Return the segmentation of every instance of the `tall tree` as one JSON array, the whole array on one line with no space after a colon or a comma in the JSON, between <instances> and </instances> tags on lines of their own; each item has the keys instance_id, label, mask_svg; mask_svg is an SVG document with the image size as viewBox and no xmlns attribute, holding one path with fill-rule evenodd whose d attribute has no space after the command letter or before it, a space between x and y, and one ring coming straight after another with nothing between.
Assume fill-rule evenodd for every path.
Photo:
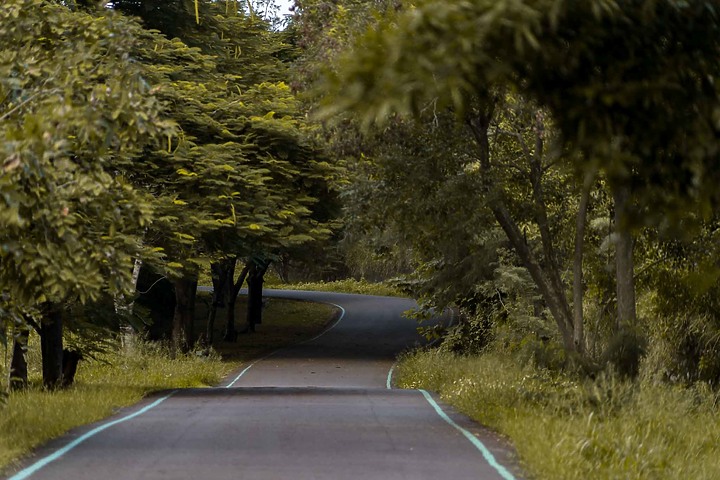
<instances>
[{"instance_id":1,"label":"tall tree","mask_svg":"<svg viewBox=\"0 0 720 480\"><path fill-rule=\"evenodd\" d=\"M684 217L682 206L698 201L706 208L717 199L710 187L716 179L715 159L718 151L718 84L720 42L718 14L710 3L701 0L681 3L669 1L645 2L530 0L521 2L511 1L449 2L421 1L412 9L366 32L340 68L332 87L336 93L326 115L351 108L360 113L366 126L387 119L390 112L416 115L434 105L452 107L462 119L471 114L481 128L490 118L472 111L474 97L488 99L495 88L507 86L517 89L549 110L568 146L579 151L575 163L580 172L598 168L608 179L616 204L618 303L618 324L633 325L635 316L631 233L638 220L634 206L652 200L657 213L641 220L652 224ZM559 304L550 307L563 319L565 307ZM506 222L500 223L510 236L518 233ZM553 289L549 283L546 290L536 279L540 291ZM499 221L505 216L499 209Z\"/></svg>"},{"instance_id":2,"label":"tall tree","mask_svg":"<svg viewBox=\"0 0 720 480\"><path fill-rule=\"evenodd\" d=\"M182 134L168 140L167 147L146 153L147 162L135 171L133 181L151 191L158 201L158 220L148 233L148 242L163 250L165 261L161 268L175 280L176 292L189 292L197 277L200 256L210 257L217 279L231 277L235 258L264 253L272 255L280 249L326 236L328 231L314 213L322 192L327 191L335 169L322 158L299 109L299 105L287 85L281 81L285 69L277 57L285 47L282 34L271 31L268 23L258 18L213 2L199 2L200 22L188 20L188 11L174 4L169 7L162 28L183 38L170 40L148 31L140 32L144 47L138 53L166 106L164 113L178 123ZM177 301L174 337L184 349L195 341L188 324L192 316L192 299L183 294ZM128 12L126 3L116 2L115 7ZM151 17L143 19L149 26L156 20ZM186 26L182 31L173 30L175 24ZM225 337L234 335L232 324ZM145 1L147 7L155 2Z\"/></svg>"},{"instance_id":3,"label":"tall tree","mask_svg":"<svg viewBox=\"0 0 720 480\"><path fill-rule=\"evenodd\" d=\"M62 312L65 302L94 300L104 292L121 292L129 287L132 259L138 249L136 233L150 221L151 207L147 197L133 188L119 172L137 160L137 154L159 134L171 133L170 123L160 119L157 99L150 93L137 64L129 59L135 40L129 33L133 23L105 10L94 14L72 11L65 6L38 0L10 0L0 12L2 53L0 64L0 134L4 139L2 147L3 164L0 179L0 288L20 308L40 310L44 383L50 389L61 384L62 332Z\"/></svg>"}]
</instances>

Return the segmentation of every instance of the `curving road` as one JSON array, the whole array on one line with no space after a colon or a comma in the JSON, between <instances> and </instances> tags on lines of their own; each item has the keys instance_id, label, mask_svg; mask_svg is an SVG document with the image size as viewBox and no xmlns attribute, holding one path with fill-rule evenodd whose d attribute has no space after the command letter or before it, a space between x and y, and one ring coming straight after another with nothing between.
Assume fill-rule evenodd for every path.
<instances>
[{"instance_id":1,"label":"curving road","mask_svg":"<svg viewBox=\"0 0 720 480\"><path fill-rule=\"evenodd\" d=\"M274 353L236 372L217 388L178 390L157 395L102 422L75 430L38 450L25 466L7 478L14 480L31 479L179 479L316 480L377 479L518 479L511 452L498 440L465 417L454 413L424 391L390 389L392 369L398 353L421 342L414 322L401 317L402 312L416 305L408 299L314 292L268 291L266 295L333 303L343 311L337 322L315 339Z\"/></svg>"}]
</instances>

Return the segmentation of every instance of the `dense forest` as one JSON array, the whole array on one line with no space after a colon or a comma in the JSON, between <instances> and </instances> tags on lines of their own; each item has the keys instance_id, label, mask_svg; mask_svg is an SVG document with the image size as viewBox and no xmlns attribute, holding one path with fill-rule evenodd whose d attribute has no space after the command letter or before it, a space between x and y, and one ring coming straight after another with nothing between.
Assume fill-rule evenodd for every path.
<instances>
[{"instance_id":1,"label":"dense forest","mask_svg":"<svg viewBox=\"0 0 720 480\"><path fill-rule=\"evenodd\" d=\"M84 1L6 0L0 10L0 135L4 136L0 176L0 333L12 358L10 387L27 387L26 348L31 331L41 339L43 383L50 390L69 384L62 366L69 361L68 336L86 347L133 329L170 341L181 351L214 344L216 305L233 304L246 281L249 288L248 325L237 327L232 307L223 323L225 342L260 323L263 278L275 269L283 280L354 278L391 283L419 301L418 320L435 310L451 309L459 320L450 328L424 329L426 335L444 337L443 349L464 354L503 350L516 360L591 378L609 370L631 380L644 368L668 383L718 385L720 381L720 266L718 262L718 204L720 125L720 15L713 1L506 1L296 0L292 15L278 19L273 1L149 0ZM209 279L215 288L206 332L193 331L191 318L199 279ZM153 301L142 296L159 283L174 306L164 320L152 315Z\"/></svg>"},{"instance_id":2,"label":"dense forest","mask_svg":"<svg viewBox=\"0 0 720 480\"><path fill-rule=\"evenodd\" d=\"M21 388L27 383L24 350L31 329L41 337L44 386L53 389L63 384L63 332L101 340L120 326L141 328L148 321L134 304L139 291L146 291L161 279L167 284L175 306L158 330L182 350L212 339L192 331L192 316L199 274L211 268L216 293L233 302L246 276L254 299L261 298L262 276L272 261L321 244L331 237L338 213L336 182L341 169L329 162L288 82L289 65L297 53L289 34L238 2L118 1L107 4L23 0L10 2L2 8L1 126L3 134L1 276L3 337L14 342L11 374L13 387ZM230 317L225 334L230 340L238 334ZM259 313L256 300L249 318L250 328ZM246 266L237 281L233 272L240 261Z\"/></svg>"}]
</instances>

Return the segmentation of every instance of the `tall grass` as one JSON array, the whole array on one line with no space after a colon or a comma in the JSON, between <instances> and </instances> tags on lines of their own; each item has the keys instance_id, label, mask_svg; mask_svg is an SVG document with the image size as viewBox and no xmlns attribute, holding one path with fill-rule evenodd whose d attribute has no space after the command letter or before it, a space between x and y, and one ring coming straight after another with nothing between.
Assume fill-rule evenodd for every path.
<instances>
[{"instance_id":1,"label":"tall grass","mask_svg":"<svg viewBox=\"0 0 720 480\"><path fill-rule=\"evenodd\" d=\"M521 368L511 359L494 353L476 357L464 357L436 350L416 352L405 357L398 367L398 385L407 388L425 388L439 392L442 398L473 418L507 436L517 449L524 468L534 479L720 479L720 419L717 394L701 384L691 388L682 388L656 382L649 376L633 383L622 381L609 374L594 381L582 381L532 367Z\"/></svg>"}]
</instances>

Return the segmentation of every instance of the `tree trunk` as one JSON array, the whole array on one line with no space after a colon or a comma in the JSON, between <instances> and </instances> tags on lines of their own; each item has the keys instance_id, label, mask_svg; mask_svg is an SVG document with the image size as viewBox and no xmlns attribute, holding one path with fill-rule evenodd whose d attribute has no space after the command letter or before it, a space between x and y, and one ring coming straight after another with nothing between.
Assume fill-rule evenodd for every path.
<instances>
[{"instance_id":1,"label":"tree trunk","mask_svg":"<svg viewBox=\"0 0 720 480\"><path fill-rule=\"evenodd\" d=\"M281 281L286 284L290 284L290 279L289 275L290 269L290 255L286 254L283 254L280 259L279 263L276 263L277 267L277 272L280 277Z\"/></svg>"},{"instance_id":2,"label":"tree trunk","mask_svg":"<svg viewBox=\"0 0 720 480\"><path fill-rule=\"evenodd\" d=\"M13 352L9 375L9 388L13 391L22 390L28 387L28 376L27 363L25 354L29 337L29 330L23 329L16 334L13 343Z\"/></svg>"},{"instance_id":3,"label":"tree trunk","mask_svg":"<svg viewBox=\"0 0 720 480\"><path fill-rule=\"evenodd\" d=\"M62 387L65 388L71 386L74 382L78 364L83 357L79 351L75 350L63 350L62 369L63 370Z\"/></svg>"},{"instance_id":4,"label":"tree trunk","mask_svg":"<svg viewBox=\"0 0 720 480\"><path fill-rule=\"evenodd\" d=\"M534 216L540 232L543 254L545 258L545 265L543 269L555 294L562 299L560 307L564 310L563 315L570 317L570 308L565 295L566 287L561 277L560 270L554 245L554 240L551 232L543 184L543 174L542 156L544 149L544 125L541 113L536 113L535 118L535 149L533 153L527 152L526 157L530 166L529 179L532 186L534 205Z\"/></svg>"},{"instance_id":5,"label":"tree trunk","mask_svg":"<svg viewBox=\"0 0 720 480\"><path fill-rule=\"evenodd\" d=\"M193 278L184 278L178 279L173 282L176 302L173 319L172 330L172 339L175 346L185 353L189 351L194 342L194 333L193 329L194 319L195 301L197 289L197 277Z\"/></svg>"},{"instance_id":6,"label":"tree trunk","mask_svg":"<svg viewBox=\"0 0 720 480\"><path fill-rule=\"evenodd\" d=\"M588 206L589 204L590 194L595 175L588 175L583 186L576 221L576 231L573 264L573 296L574 342L577 353L585 353L584 324L583 301L584 297L583 272L584 240Z\"/></svg>"},{"instance_id":7,"label":"tree trunk","mask_svg":"<svg viewBox=\"0 0 720 480\"><path fill-rule=\"evenodd\" d=\"M132 325L121 317L120 324L121 337L120 338L122 348L129 348L132 343L134 332ZM124 295L120 295L115 304L116 308L116 312L122 312L130 318L134 310L134 300L128 302ZM132 275L131 279L133 290L136 293L138 289L138 283L143 264L143 260L137 257L134 261Z\"/></svg>"},{"instance_id":8,"label":"tree trunk","mask_svg":"<svg viewBox=\"0 0 720 480\"><path fill-rule=\"evenodd\" d=\"M43 382L46 389L53 390L59 388L62 384L63 333L62 311L59 305L51 303L47 303L43 309L43 316L40 333L41 343Z\"/></svg>"},{"instance_id":9,"label":"tree trunk","mask_svg":"<svg viewBox=\"0 0 720 480\"><path fill-rule=\"evenodd\" d=\"M238 333L235 327L235 307L237 298L244 282L245 282L249 269L249 264L245 265L238 278L237 281L234 281L234 267L229 271L228 275L229 283L233 287L226 290L228 296L227 296L225 304L227 309L226 314L226 328L224 336L224 341L231 342L236 342Z\"/></svg>"},{"instance_id":10,"label":"tree trunk","mask_svg":"<svg viewBox=\"0 0 720 480\"><path fill-rule=\"evenodd\" d=\"M228 290L234 274L236 259L234 258L211 263L211 275L213 286L213 290L212 299L208 315L206 334L206 341L208 346L212 346L214 339L214 334L215 322L218 308L224 305L224 301L227 296L226 290Z\"/></svg>"},{"instance_id":11,"label":"tree trunk","mask_svg":"<svg viewBox=\"0 0 720 480\"><path fill-rule=\"evenodd\" d=\"M248 275L248 287L247 318L247 327L249 332L255 332L255 326L262 323L262 295L264 279L264 275L267 270L269 263L259 265L254 262L250 262L250 267Z\"/></svg>"},{"instance_id":12,"label":"tree trunk","mask_svg":"<svg viewBox=\"0 0 720 480\"><path fill-rule=\"evenodd\" d=\"M492 201L490 208L496 220L505 233L508 239L532 278L555 320L562 337L565 350L569 352L575 352L573 329L573 319L565 293L561 286L562 282L553 281L553 274L548 275L540 264L531 250L526 243L524 237L517 224L512 218L502 198L497 198ZM494 110L494 106L489 105L486 113L468 119L467 123L476 141L480 166L488 181L487 188L489 193L494 188L490 183L491 164L488 131ZM547 231L543 238L544 247L548 257L551 262L554 254L552 250L547 250L546 242L552 241ZM542 190L537 190L535 194L542 195ZM539 171L534 173L539 176Z\"/></svg>"},{"instance_id":13,"label":"tree trunk","mask_svg":"<svg viewBox=\"0 0 720 480\"><path fill-rule=\"evenodd\" d=\"M492 211L496 219L506 234L508 239L532 278L555 320L562 337L565 350L569 352L576 352L573 331L573 320L564 292L555 291L542 268L525 242L521 232L513 220L502 202L495 202Z\"/></svg>"},{"instance_id":14,"label":"tree trunk","mask_svg":"<svg viewBox=\"0 0 720 480\"><path fill-rule=\"evenodd\" d=\"M629 187L615 187L612 192L615 206L615 243L617 310L617 322L615 326L617 331L627 327L634 327L636 323L636 306L634 278L633 239L627 221L627 216L629 208Z\"/></svg>"}]
</instances>

